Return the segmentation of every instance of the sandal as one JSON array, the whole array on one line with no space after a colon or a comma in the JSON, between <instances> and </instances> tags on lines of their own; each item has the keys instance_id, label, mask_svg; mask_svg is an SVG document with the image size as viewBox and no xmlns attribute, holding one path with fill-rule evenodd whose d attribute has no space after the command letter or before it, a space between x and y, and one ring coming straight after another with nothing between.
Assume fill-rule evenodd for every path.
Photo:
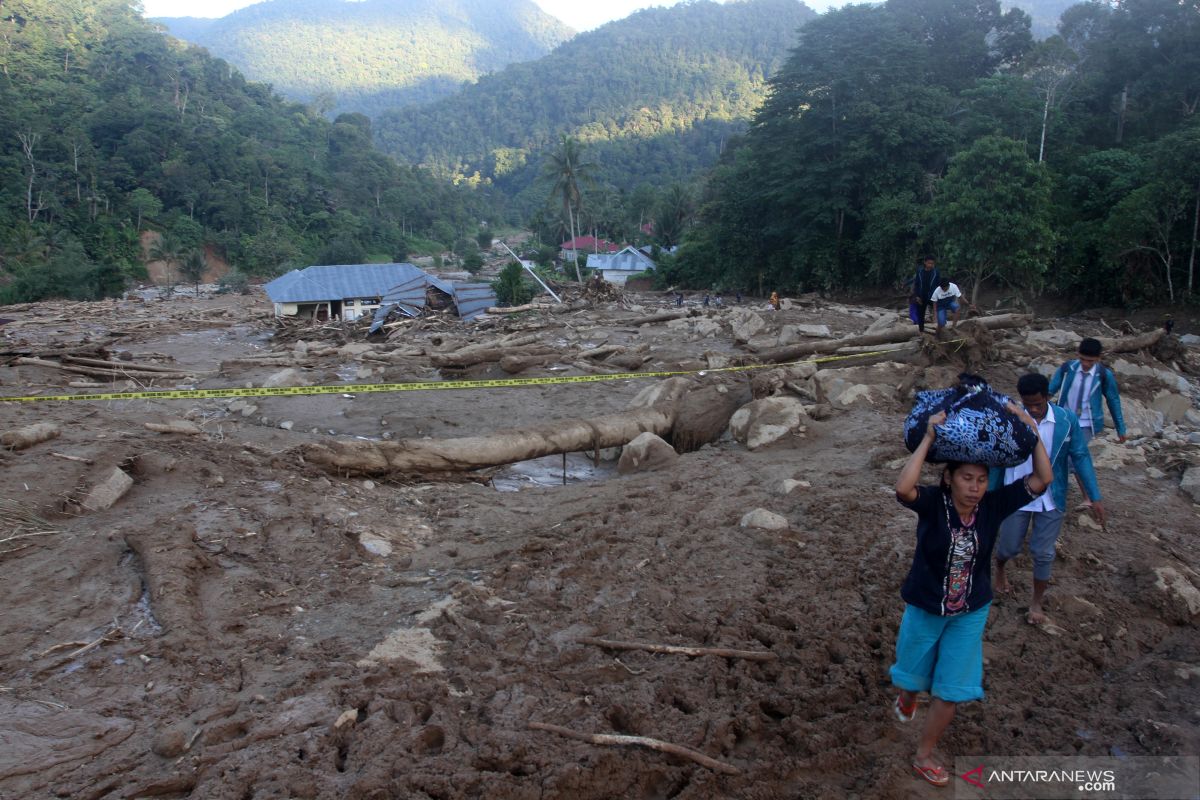
<instances>
[{"instance_id":1,"label":"sandal","mask_svg":"<svg viewBox=\"0 0 1200 800\"><path fill-rule=\"evenodd\" d=\"M950 780L950 776L943 766L922 767L914 761L912 767L917 774L929 783L938 787L943 787L949 784Z\"/></svg>"},{"instance_id":2,"label":"sandal","mask_svg":"<svg viewBox=\"0 0 1200 800\"><path fill-rule=\"evenodd\" d=\"M903 705L900 695L897 695L893 705L893 710L896 717L901 723L906 723L912 720L915 715L917 708L917 702L915 697L913 701L907 708Z\"/></svg>"}]
</instances>

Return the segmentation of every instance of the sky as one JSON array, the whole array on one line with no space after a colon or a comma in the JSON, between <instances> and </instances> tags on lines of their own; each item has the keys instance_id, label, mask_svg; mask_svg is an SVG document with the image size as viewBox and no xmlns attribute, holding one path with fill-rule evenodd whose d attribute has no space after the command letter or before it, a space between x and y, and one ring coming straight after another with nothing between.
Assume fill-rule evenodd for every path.
<instances>
[{"instance_id":1,"label":"sky","mask_svg":"<svg viewBox=\"0 0 1200 800\"><path fill-rule=\"evenodd\" d=\"M635 10L652 6L672 6L679 0L659 0L653 3L642 0L533 0L544 10L578 31L589 30L607 22L627 16ZM142 0L146 17L220 17L251 4L256 0ZM808 5L818 11L824 11L833 0L808 0Z\"/></svg>"}]
</instances>

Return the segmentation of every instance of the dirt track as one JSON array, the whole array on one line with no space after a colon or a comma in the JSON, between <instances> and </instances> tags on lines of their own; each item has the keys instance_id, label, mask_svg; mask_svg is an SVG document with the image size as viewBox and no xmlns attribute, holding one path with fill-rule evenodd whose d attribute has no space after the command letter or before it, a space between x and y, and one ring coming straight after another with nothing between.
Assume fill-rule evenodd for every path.
<instances>
[{"instance_id":1,"label":"dirt track","mask_svg":"<svg viewBox=\"0 0 1200 800\"><path fill-rule=\"evenodd\" d=\"M77 798L613 798L927 797L937 792L910 778L908 762L918 730L892 721L887 673L902 608L898 593L910 556L914 519L892 499L906 398L894 390L851 405L780 444L755 452L727 439L685 455L670 469L505 492L476 482L430 484L334 477L298 462L295 445L329 436L459 436L555 418L621 410L644 382L624 381L547 389L266 399L244 416L225 401L0 405L0 431L46 420L60 425L61 437L0 458L5 502L39 515L53 532L23 540L0 563L0 799L53 796ZM964 706L942 745L948 755L1163 755L1200 753L1200 641L1192 618L1154 585L1154 568L1170 567L1197 587L1197 507L1176 488L1179 468L1199 447L1141 448L1127 466L1100 473L1112 521L1102 532L1069 515L1047 609L1054 626L1034 629L1022 621L1031 577L1027 559L1016 561L1017 598L996 605L986 634L986 702ZM151 311L165 320L198 310L200 322L137 329L109 349L161 354L182 368L213 371L200 386L256 385L277 368L223 367L219 363L272 351L267 321L240 322L254 300L224 297L173 301ZM708 351L736 352L728 336L691 337L683 326L628 329L617 313L545 328L546 340L650 342L651 367L689 365ZM588 745L526 728L534 720L586 732L643 735L690 747L742 770L729 777L659 752ZM583 637L771 651L779 659L767 662L615 652L575 642ZM83 514L70 501L116 466L133 476L134 487L109 510ZM0 367L0 394L42 391L67 379L45 367ZM10 330L4 343L43 347L80 335L75 322ZM204 434L185 437L150 433L142 424L189 413ZM824 322L844 334L867 322L836 309L770 321ZM354 378L362 363L338 356L309 371L314 382ZM740 528L742 514L760 506L788 518L786 532ZM1009 389L1027 363L999 357L982 371L998 388ZM417 360L377 367L386 380L428 379L433 373ZM1127 392L1146 401L1160 386L1131 379ZM807 482L785 496L784 479ZM1016 335L999 352L1017 353Z\"/></svg>"}]
</instances>

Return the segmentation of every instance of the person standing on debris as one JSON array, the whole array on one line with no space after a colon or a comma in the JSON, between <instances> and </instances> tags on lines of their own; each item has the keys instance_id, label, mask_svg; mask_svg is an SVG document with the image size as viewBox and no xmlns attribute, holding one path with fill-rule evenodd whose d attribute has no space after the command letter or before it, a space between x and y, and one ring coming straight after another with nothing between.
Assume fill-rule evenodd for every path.
<instances>
[{"instance_id":1,"label":"person standing on debris","mask_svg":"<svg viewBox=\"0 0 1200 800\"><path fill-rule=\"evenodd\" d=\"M702 305L707 308L710 304L710 295L706 293L703 298Z\"/></svg>"},{"instance_id":2,"label":"person standing on debris","mask_svg":"<svg viewBox=\"0 0 1200 800\"><path fill-rule=\"evenodd\" d=\"M928 307L932 300L932 295L941 282L941 277L935 265L935 258L931 255L926 255L923 260L921 269L918 270L911 283L912 287L910 302L916 303L919 308L919 319L917 323L920 332L924 333Z\"/></svg>"},{"instance_id":3,"label":"person standing on debris","mask_svg":"<svg viewBox=\"0 0 1200 800\"><path fill-rule=\"evenodd\" d=\"M676 299L675 297L677 307L682 307L684 300L684 296L681 292L676 294Z\"/></svg>"},{"instance_id":4,"label":"person standing on debris","mask_svg":"<svg viewBox=\"0 0 1200 800\"><path fill-rule=\"evenodd\" d=\"M966 300L958 286L943 276L931 296L931 300L937 324L937 331L939 335L947 324L948 312L953 312L953 323L957 325L960 312L960 300L978 313L977 308Z\"/></svg>"},{"instance_id":5,"label":"person standing on debris","mask_svg":"<svg viewBox=\"0 0 1200 800\"><path fill-rule=\"evenodd\" d=\"M1037 423L1042 442L1049 454L1053 473L1052 489L1018 510L1001 524L996 549L996 573L994 586L997 594L1006 595L1012 591L1006 573L1006 564L1023 550L1027 533L1033 564L1033 594L1026 621L1037 626L1047 621L1042 606L1044 595L1049 583L1058 539L1067 506L1068 462L1073 461L1096 518L1103 526L1106 516L1089 451L1077 418L1071 411L1049 402L1049 382L1043 374L1031 373L1020 377L1017 387L1024 408ZM990 470L989 489L1019 480L1033 471L1032 457L1017 467Z\"/></svg>"},{"instance_id":6,"label":"person standing on debris","mask_svg":"<svg viewBox=\"0 0 1200 800\"><path fill-rule=\"evenodd\" d=\"M781 302L777 291L773 291L770 296L769 303L773 310L779 311L781 307Z\"/></svg>"},{"instance_id":7,"label":"person standing on debris","mask_svg":"<svg viewBox=\"0 0 1200 800\"><path fill-rule=\"evenodd\" d=\"M894 487L899 502L917 513L916 549L901 594L906 604L896 643L896 661L889 672L898 692L891 709L899 722L910 722L916 714L918 692L929 692L932 700L912 764L917 775L935 786L946 786L951 774L934 758L934 748L955 714L957 704L983 698L982 636L992 600L991 558L1001 521L1045 491L1053 477L1049 457L1039 438L1033 457L1034 473L995 490L987 491L988 469L980 464L949 463L944 467L940 486L918 485L923 465L936 437L936 427L946 420L945 411L931 417L924 437L903 468ZM1008 408L1036 431L1037 423L1022 409L1011 403Z\"/></svg>"},{"instance_id":8,"label":"person standing on debris","mask_svg":"<svg viewBox=\"0 0 1200 800\"><path fill-rule=\"evenodd\" d=\"M1102 343L1094 338L1085 338L1079 343L1078 358L1062 364L1049 382L1049 396L1058 396L1057 404L1073 412L1077 417L1085 442L1090 443L1091 439L1103 432L1104 422L1102 399L1107 403L1120 442L1125 442L1127 433L1122 411L1118 385L1112 370L1101 363ZM1087 496L1087 492L1073 458L1068 465L1075 474L1080 489Z\"/></svg>"}]
</instances>

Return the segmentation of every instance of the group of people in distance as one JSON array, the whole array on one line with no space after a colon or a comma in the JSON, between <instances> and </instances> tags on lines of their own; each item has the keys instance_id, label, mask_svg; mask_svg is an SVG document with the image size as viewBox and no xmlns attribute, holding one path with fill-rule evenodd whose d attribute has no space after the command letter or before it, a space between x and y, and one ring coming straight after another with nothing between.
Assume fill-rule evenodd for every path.
<instances>
[{"instance_id":1,"label":"group of people in distance","mask_svg":"<svg viewBox=\"0 0 1200 800\"><path fill-rule=\"evenodd\" d=\"M895 485L898 502L918 513L915 554L900 594L907 605L899 629L891 678L897 692L891 709L897 719L906 723L916 716L918 693L928 693L931 699L912 765L916 775L938 787L950 783L950 775L933 751L955 714L957 704L983 698L983 633L994 595L1006 596L1012 591L1007 565L1027 544L1033 560L1033 591L1026 619L1032 626L1046 623L1043 602L1068 501L1069 473L1074 472L1092 513L1103 527L1107 517L1087 444L1104 429L1103 402L1107 402L1120 442L1126 438L1118 387L1112 371L1101 363L1101 342L1088 337L1079 344L1078 358L1063 364L1050 379L1035 373L1023 375L1016 386L1022 404L1010 403L1009 409L1039 435L1035 452L1024 464L1008 469L991 469L979 464L950 463L944 466L939 485L919 485L921 471L945 413L930 418L924 439L905 464ZM992 580L993 555L996 563L996 579Z\"/></svg>"},{"instance_id":2,"label":"group of people in distance","mask_svg":"<svg viewBox=\"0 0 1200 800\"><path fill-rule=\"evenodd\" d=\"M959 287L948 278L940 274L933 256L925 256L921 267L911 281L910 308L913 319L921 333L925 332L926 319L931 306L936 322L936 333L940 335L952 314L953 323L957 324L963 302L978 313L978 309L965 298Z\"/></svg>"}]
</instances>

